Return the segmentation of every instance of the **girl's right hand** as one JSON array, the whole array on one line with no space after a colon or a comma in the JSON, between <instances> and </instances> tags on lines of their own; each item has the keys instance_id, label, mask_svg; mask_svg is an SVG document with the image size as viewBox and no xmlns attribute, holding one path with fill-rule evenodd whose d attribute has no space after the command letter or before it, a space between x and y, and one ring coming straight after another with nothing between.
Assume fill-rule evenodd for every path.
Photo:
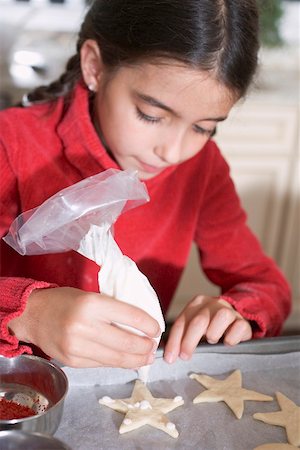
<instances>
[{"instance_id":1,"label":"girl's right hand","mask_svg":"<svg viewBox=\"0 0 300 450\"><path fill-rule=\"evenodd\" d=\"M160 336L160 330L158 322L141 309L102 294L86 292L73 288L64 287L60 288L35 289L28 298L26 307L23 313L9 322L9 330L21 341L36 345L49 356L71 367L94 367L103 366L129 368L136 368L152 363L157 345L153 338ZM147 336L139 336L128 331L117 327L114 322L130 326L142 332Z\"/></svg>"}]
</instances>

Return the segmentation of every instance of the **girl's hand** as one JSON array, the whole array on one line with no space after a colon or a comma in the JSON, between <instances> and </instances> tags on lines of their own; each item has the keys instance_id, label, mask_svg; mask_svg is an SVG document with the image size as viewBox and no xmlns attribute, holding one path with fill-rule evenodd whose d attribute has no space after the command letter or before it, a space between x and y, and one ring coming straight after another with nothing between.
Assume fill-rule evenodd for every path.
<instances>
[{"instance_id":1,"label":"girl's hand","mask_svg":"<svg viewBox=\"0 0 300 450\"><path fill-rule=\"evenodd\" d=\"M201 338L205 335L207 342L212 344L216 343L224 336L224 343L228 345L235 345L242 341L251 339L252 335L252 330L249 322L242 317L228 302L218 297L211 297L199 295L190 302L184 309L175 321L171 329L170 334L164 352L164 359L170 363L174 362L178 356L185 360L190 359Z\"/></svg>"},{"instance_id":2,"label":"girl's hand","mask_svg":"<svg viewBox=\"0 0 300 450\"><path fill-rule=\"evenodd\" d=\"M156 343L152 338L159 336L160 332L158 323L143 310L101 294L84 292L78 289L64 287L66 288L37 289L32 292L22 315L9 321L9 327L19 340L36 345L49 356L71 367L93 367L102 366L132 368L137 368L153 362ZM113 322L116 322L133 327L143 332L147 337L139 336L128 331L117 327Z\"/></svg>"}]
</instances>

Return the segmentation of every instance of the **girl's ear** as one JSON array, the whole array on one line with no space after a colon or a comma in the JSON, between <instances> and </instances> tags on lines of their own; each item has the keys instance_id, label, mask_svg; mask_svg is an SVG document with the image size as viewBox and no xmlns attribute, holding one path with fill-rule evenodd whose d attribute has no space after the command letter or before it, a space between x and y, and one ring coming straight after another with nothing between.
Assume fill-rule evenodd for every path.
<instances>
[{"instance_id":1,"label":"girl's ear","mask_svg":"<svg viewBox=\"0 0 300 450\"><path fill-rule=\"evenodd\" d=\"M84 80L90 91L97 92L100 82L101 75L103 70L103 66L102 62L101 53L97 43L91 39L87 39L82 45L80 52L81 69Z\"/></svg>"}]
</instances>

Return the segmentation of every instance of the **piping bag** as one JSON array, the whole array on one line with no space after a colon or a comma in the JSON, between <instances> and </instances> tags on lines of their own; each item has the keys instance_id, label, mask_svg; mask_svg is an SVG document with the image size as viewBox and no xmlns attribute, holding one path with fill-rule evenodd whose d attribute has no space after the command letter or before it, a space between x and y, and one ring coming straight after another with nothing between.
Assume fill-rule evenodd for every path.
<instances>
[{"instance_id":1,"label":"piping bag","mask_svg":"<svg viewBox=\"0 0 300 450\"><path fill-rule=\"evenodd\" d=\"M149 197L145 185L137 178L137 173L130 170L120 171L116 169L109 169L101 173L83 180L58 192L36 208L25 212L18 216L11 225L8 234L3 238L5 242L22 255L32 255L63 252L74 250L95 262L100 266L98 277L99 291L105 294L143 309L158 321L161 329L161 335L155 339L158 345L162 334L166 328L158 297L146 276L141 272L130 258L124 255L114 239L112 232L112 226L121 213L149 201ZM138 369L138 376L143 382L147 382L150 366L145 366ZM141 331L123 324L115 323L121 328L127 329L136 334L143 335Z\"/></svg>"}]
</instances>

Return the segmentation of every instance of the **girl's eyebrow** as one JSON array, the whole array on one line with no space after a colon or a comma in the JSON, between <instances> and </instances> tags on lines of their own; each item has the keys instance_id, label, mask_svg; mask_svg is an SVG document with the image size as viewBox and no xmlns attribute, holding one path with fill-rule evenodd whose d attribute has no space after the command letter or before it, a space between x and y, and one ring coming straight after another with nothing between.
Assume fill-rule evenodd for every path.
<instances>
[{"instance_id":1,"label":"girl's eyebrow","mask_svg":"<svg viewBox=\"0 0 300 450\"><path fill-rule=\"evenodd\" d=\"M160 101L151 96L146 95L141 93L137 91L133 91L134 96L151 106L157 107L162 109L171 113L175 116L179 118L181 117L180 114L175 111L171 108ZM198 122L203 121L210 121L219 122L223 121L228 117L224 116L226 117L221 117L211 118L207 118L198 120Z\"/></svg>"},{"instance_id":2,"label":"girl's eyebrow","mask_svg":"<svg viewBox=\"0 0 300 450\"><path fill-rule=\"evenodd\" d=\"M180 115L173 110L168 106L164 104L158 100L153 97L143 94L137 91L134 91L134 95L139 98L139 99L152 106L160 108L169 112L173 114L178 117L180 117Z\"/></svg>"}]
</instances>

